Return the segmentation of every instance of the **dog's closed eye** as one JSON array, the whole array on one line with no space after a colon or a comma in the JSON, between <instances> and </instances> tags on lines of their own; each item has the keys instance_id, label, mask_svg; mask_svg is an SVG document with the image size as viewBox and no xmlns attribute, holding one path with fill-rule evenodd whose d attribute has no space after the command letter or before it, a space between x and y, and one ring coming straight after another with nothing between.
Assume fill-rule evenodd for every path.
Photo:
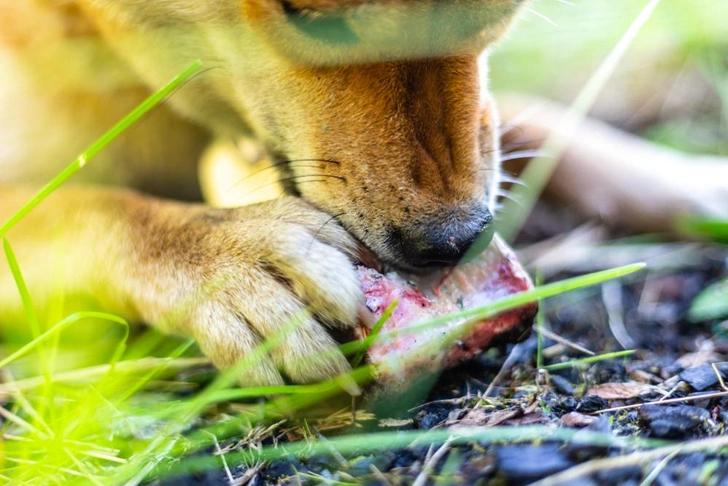
<instances>
[{"instance_id":1,"label":"dog's closed eye","mask_svg":"<svg viewBox=\"0 0 728 486\"><path fill-rule=\"evenodd\" d=\"M323 41L331 44L340 45L350 45L358 42L358 37L349 26L343 15L331 12L323 13L319 11L310 9L301 9L294 5L290 1L284 0L281 3L288 22L298 30L315 40Z\"/></svg>"}]
</instances>

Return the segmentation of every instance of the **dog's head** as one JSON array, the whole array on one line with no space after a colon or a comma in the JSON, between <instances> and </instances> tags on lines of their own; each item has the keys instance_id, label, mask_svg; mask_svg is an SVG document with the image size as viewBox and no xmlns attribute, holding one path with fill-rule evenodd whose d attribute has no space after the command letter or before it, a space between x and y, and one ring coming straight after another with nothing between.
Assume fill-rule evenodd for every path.
<instances>
[{"instance_id":1,"label":"dog's head","mask_svg":"<svg viewBox=\"0 0 728 486\"><path fill-rule=\"evenodd\" d=\"M522 0L217 0L212 2L124 0L114 3L85 0L88 5L103 5L110 23L128 22L107 38L119 38L124 29L151 33L142 46L127 47L141 74L153 71L163 60L182 55L206 57L213 69L197 87L172 101L193 117L202 115L207 126L230 126L235 118L243 119L284 170L283 181L289 189L332 215L385 262L412 270L455 263L479 233L491 225L498 178L497 114L485 87L486 69L481 52L502 33ZM140 56L163 47L173 54L149 55L150 63L138 64ZM154 33L166 29L175 34L165 38ZM220 109L220 99L225 100L226 110Z\"/></svg>"},{"instance_id":2,"label":"dog's head","mask_svg":"<svg viewBox=\"0 0 728 486\"><path fill-rule=\"evenodd\" d=\"M260 80L246 107L252 126L285 168L283 179L290 189L334 216L384 261L411 270L455 263L478 235L492 225L492 214L498 182L497 114L484 86L486 68L480 53L501 33L520 1L512 0L422 1L246 0L244 14L258 24L257 31L275 51L277 71Z\"/></svg>"}]
</instances>

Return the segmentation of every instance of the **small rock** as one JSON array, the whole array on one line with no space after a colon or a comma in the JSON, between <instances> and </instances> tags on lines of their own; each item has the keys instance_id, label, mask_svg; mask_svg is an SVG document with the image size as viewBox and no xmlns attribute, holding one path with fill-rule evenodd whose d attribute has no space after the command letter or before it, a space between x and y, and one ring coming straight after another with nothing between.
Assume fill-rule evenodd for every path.
<instances>
[{"instance_id":1,"label":"small rock","mask_svg":"<svg viewBox=\"0 0 728 486\"><path fill-rule=\"evenodd\" d=\"M609 403L605 399L598 396L587 396L582 398L576 408L577 411L584 413L589 413L598 411L609 407Z\"/></svg>"},{"instance_id":2,"label":"small rock","mask_svg":"<svg viewBox=\"0 0 728 486\"><path fill-rule=\"evenodd\" d=\"M428 430L446 420L451 411L452 410L444 407L433 406L420 410L415 417L415 422L419 429Z\"/></svg>"},{"instance_id":3,"label":"small rock","mask_svg":"<svg viewBox=\"0 0 728 486\"><path fill-rule=\"evenodd\" d=\"M403 468L412 466L416 462L420 462L425 458L427 451L421 451L419 447L414 449L403 449L396 452L391 463L391 468Z\"/></svg>"},{"instance_id":4,"label":"small rock","mask_svg":"<svg viewBox=\"0 0 728 486\"><path fill-rule=\"evenodd\" d=\"M306 467L310 470L317 473L322 474L326 471L340 469L341 465L339 464L337 460L330 456L326 455L318 455L306 460Z\"/></svg>"},{"instance_id":5,"label":"small rock","mask_svg":"<svg viewBox=\"0 0 728 486\"><path fill-rule=\"evenodd\" d=\"M490 476L495 468L495 458L489 454L482 455L478 454L474 454L462 463L461 469L471 481L465 484L474 484L476 481L484 478Z\"/></svg>"},{"instance_id":6,"label":"small rock","mask_svg":"<svg viewBox=\"0 0 728 486\"><path fill-rule=\"evenodd\" d=\"M282 460L272 461L264 471L263 476L268 479L277 480L280 478L285 478L293 476L300 472L304 472L308 469L296 459L284 459Z\"/></svg>"},{"instance_id":7,"label":"small rock","mask_svg":"<svg viewBox=\"0 0 728 486\"><path fill-rule=\"evenodd\" d=\"M703 391L717 384L719 381L718 377L712 365L708 364L689 368L681 372L679 376L684 381L688 383L691 387L697 391ZM728 373L728 364L716 365L716 366L724 379Z\"/></svg>"},{"instance_id":8,"label":"small rock","mask_svg":"<svg viewBox=\"0 0 728 486\"><path fill-rule=\"evenodd\" d=\"M455 409L448 414L447 420L447 424L450 425L451 423L455 423L461 419L463 417L468 414L468 410L466 409Z\"/></svg>"},{"instance_id":9,"label":"small rock","mask_svg":"<svg viewBox=\"0 0 728 486\"><path fill-rule=\"evenodd\" d=\"M569 458L578 462L582 462L607 455L609 448L606 444L594 444L591 434L597 432L609 435L612 431L610 419L605 414L598 417L589 417L595 419L593 423L575 433L571 439L565 446L563 451Z\"/></svg>"},{"instance_id":10,"label":"small rock","mask_svg":"<svg viewBox=\"0 0 728 486\"><path fill-rule=\"evenodd\" d=\"M728 410L723 410L719 412L718 417L722 423L727 424L728 424Z\"/></svg>"},{"instance_id":11,"label":"small rock","mask_svg":"<svg viewBox=\"0 0 728 486\"><path fill-rule=\"evenodd\" d=\"M557 391L563 394L572 396L574 393L574 389L572 384L565 378L559 375L551 375L550 379L552 384Z\"/></svg>"},{"instance_id":12,"label":"small rock","mask_svg":"<svg viewBox=\"0 0 728 486\"><path fill-rule=\"evenodd\" d=\"M378 455L366 456L359 458L352 463L350 468L347 472L354 477L366 475L370 474L372 465L380 471L386 471L391 466L392 458L390 455L382 454Z\"/></svg>"},{"instance_id":13,"label":"small rock","mask_svg":"<svg viewBox=\"0 0 728 486\"><path fill-rule=\"evenodd\" d=\"M601 445L595 445L587 438L583 436L579 437L579 434L588 433L588 429L582 429L573 436L579 439L580 443L568 445L568 457L573 460L579 463L605 457L608 453L608 447Z\"/></svg>"},{"instance_id":14,"label":"small rock","mask_svg":"<svg viewBox=\"0 0 728 486\"><path fill-rule=\"evenodd\" d=\"M641 480L643 475L642 468L638 466L622 466L624 467L615 468L597 472L594 476L598 484L603 485L616 485L625 486L628 484L638 485Z\"/></svg>"},{"instance_id":15,"label":"small rock","mask_svg":"<svg viewBox=\"0 0 728 486\"><path fill-rule=\"evenodd\" d=\"M500 473L504 475L509 483L521 484L531 482L566 469L576 464L560 453L560 444L544 444L540 446L522 445L501 446L496 449L497 466Z\"/></svg>"},{"instance_id":16,"label":"small rock","mask_svg":"<svg viewBox=\"0 0 728 486\"><path fill-rule=\"evenodd\" d=\"M652 435L659 438L678 439L683 438L692 434L696 428L700 427L711 418L708 411L698 407L686 405L680 405L671 407L656 405L648 405L641 408L639 412L639 416L642 421L647 424Z\"/></svg>"},{"instance_id":17,"label":"small rock","mask_svg":"<svg viewBox=\"0 0 728 486\"><path fill-rule=\"evenodd\" d=\"M552 401L547 404L551 411L555 416L560 417L565 414L575 410L577 408L578 404L577 400L569 395L568 397L559 397Z\"/></svg>"}]
</instances>

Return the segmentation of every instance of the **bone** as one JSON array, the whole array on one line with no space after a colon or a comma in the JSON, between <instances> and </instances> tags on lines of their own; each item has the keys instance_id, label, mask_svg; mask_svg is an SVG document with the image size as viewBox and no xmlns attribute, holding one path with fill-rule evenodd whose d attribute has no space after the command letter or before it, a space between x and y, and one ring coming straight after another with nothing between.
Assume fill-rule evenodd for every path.
<instances>
[{"instance_id":1,"label":"bone","mask_svg":"<svg viewBox=\"0 0 728 486\"><path fill-rule=\"evenodd\" d=\"M527 336L537 309L537 303L531 303L484 320L453 319L445 325L406 332L408 328L460 310L480 307L517 293L534 288L531 280L518 261L514 253L497 234L487 249L471 262L425 277L402 275L392 272L384 275L373 269L361 266L358 269L366 299L366 306L375 319L379 319L393 301L399 301L392 314L382 327L380 334L368 350L369 361L376 366L376 377L380 394L396 394L427 375L437 375L442 369L454 366L474 356L483 350L498 343L517 341ZM390 335L395 331L406 331L397 335ZM360 337L369 332L362 328Z\"/></svg>"}]
</instances>

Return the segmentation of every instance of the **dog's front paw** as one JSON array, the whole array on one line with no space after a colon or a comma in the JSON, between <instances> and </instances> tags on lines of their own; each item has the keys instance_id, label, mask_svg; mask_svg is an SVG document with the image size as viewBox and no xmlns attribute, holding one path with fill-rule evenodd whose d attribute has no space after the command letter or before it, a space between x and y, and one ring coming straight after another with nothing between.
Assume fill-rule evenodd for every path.
<instances>
[{"instance_id":1,"label":"dog's front paw","mask_svg":"<svg viewBox=\"0 0 728 486\"><path fill-rule=\"evenodd\" d=\"M331 217L294 198L284 198L251 206L228 210L198 209L173 231L168 244L159 273L151 276L155 298L147 301L153 311L144 318L169 330L191 335L219 369L228 368L244 360L239 382L245 385L283 384L284 378L300 383L322 380L350 371L350 366L325 326L354 326L363 295L350 257L356 243ZM272 347L264 353L259 346L267 342Z\"/></svg>"}]
</instances>

